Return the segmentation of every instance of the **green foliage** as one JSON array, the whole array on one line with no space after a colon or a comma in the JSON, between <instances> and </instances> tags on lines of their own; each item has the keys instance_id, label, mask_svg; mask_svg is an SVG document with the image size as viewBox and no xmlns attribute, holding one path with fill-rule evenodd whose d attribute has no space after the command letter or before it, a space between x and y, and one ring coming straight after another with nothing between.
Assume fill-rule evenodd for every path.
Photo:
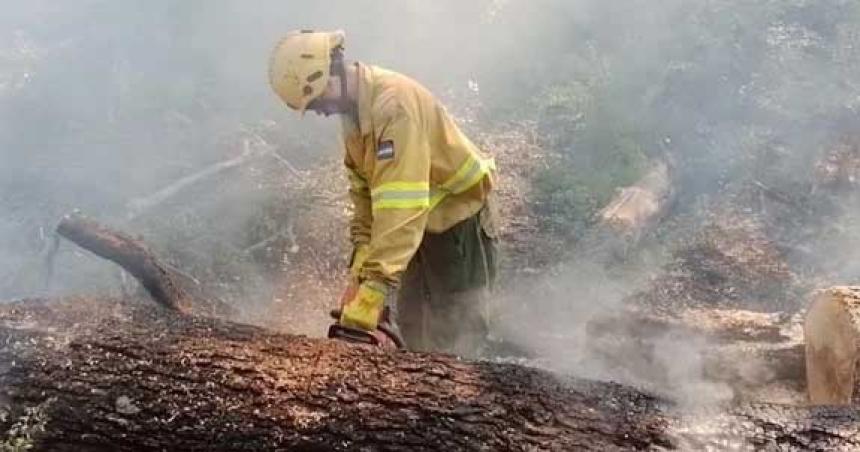
<instances>
[{"instance_id":1,"label":"green foliage","mask_svg":"<svg viewBox=\"0 0 860 452\"><path fill-rule=\"evenodd\" d=\"M732 182L753 178L780 187L807 173L823 143L839 132L834 125L857 112L860 87L855 81L860 55L860 3L837 0L766 0L761 2L668 0L657 6L645 0L575 3L551 0L538 6L528 2L504 5L494 26L528 29L503 55L508 72L486 75L485 91L492 99L485 103L493 117L537 118L542 147L559 156L548 169L535 176L534 186L545 226L553 231L587 228L594 213L621 187L633 183L646 167L648 158L668 153L674 165L681 206ZM529 29L529 20L543 24L540 29ZM776 163L789 169L779 172Z\"/></svg>"},{"instance_id":2,"label":"green foliage","mask_svg":"<svg viewBox=\"0 0 860 452\"><path fill-rule=\"evenodd\" d=\"M640 125L626 119L622 112L613 111L614 104L605 89L590 88L584 83L574 81L551 86L533 101L539 112L539 129L543 144L558 155L551 165L536 175L533 182L543 226L549 231L569 237L577 237L591 224L598 210L610 200L617 188L633 184L641 177L648 164L645 148L649 135Z\"/></svg>"},{"instance_id":3,"label":"green foliage","mask_svg":"<svg viewBox=\"0 0 860 452\"><path fill-rule=\"evenodd\" d=\"M646 165L645 156L633 142L620 140L615 143L608 143L601 167L576 167L575 159L568 157L558 157L553 164L535 174L532 182L535 193L535 210L540 216L541 225L549 232L572 238L580 236L593 222L596 213L611 199L617 188L630 185L640 178Z\"/></svg>"},{"instance_id":4,"label":"green foliage","mask_svg":"<svg viewBox=\"0 0 860 452\"><path fill-rule=\"evenodd\" d=\"M548 231L560 236L571 237L576 235L585 228L597 207L598 203L589 189L581 179L577 177L563 165L552 165L538 172L533 179L535 210L540 216L539 220L542 227Z\"/></svg>"}]
</instances>

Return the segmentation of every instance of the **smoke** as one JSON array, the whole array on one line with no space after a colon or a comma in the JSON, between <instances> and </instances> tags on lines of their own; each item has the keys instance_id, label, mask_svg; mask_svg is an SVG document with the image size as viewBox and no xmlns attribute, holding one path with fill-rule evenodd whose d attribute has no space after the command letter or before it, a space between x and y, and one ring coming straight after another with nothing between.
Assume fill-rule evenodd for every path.
<instances>
[{"instance_id":1,"label":"smoke","mask_svg":"<svg viewBox=\"0 0 860 452\"><path fill-rule=\"evenodd\" d=\"M641 311L631 307L628 301L638 293L648 289L650 281L661 272L661 262L654 260L621 268L608 264L608 257L603 251L579 257L560 265L541 276L534 276L509 288L496 311L499 315L494 328L510 353L524 357L527 364L549 369L567 375L626 384L661 394L684 406L693 407L730 401L735 394L727 384L711 380L705 373L705 358L713 344L703 336L675 324L652 321Z\"/></svg>"},{"instance_id":2,"label":"smoke","mask_svg":"<svg viewBox=\"0 0 860 452\"><path fill-rule=\"evenodd\" d=\"M277 179L291 176L270 159L257 159L250 165L204 181L130 222L129 201L144 199L185 177L241 154L243 139L266 135L276 152L300 170L338 156L337 123L311 117L299 118L272 95L267 83L266 66L272 46L286 32L298 28L346 29L351 57L393 67L413 75L441 92L448 83L465 86L473 67L461 64L490 46L486 35L480 42L474 25L491 2L455 3L344 1L310 4L269 0L249 4L234 0L173 2L164 0L148 2L89 0L68 5L36 0L25 5L5 0L0 35L0 186L0 296L5 298L43 293L44 288L18 275L29 275L60 216L76 209L134 234L143 234L156 248L180 259L179 266L196 270L212 267L213 247L226 247L225 255L266 237L245 238L248 221L267 216L260 206L278 203ZM92 289L92 278L75 278L90 265L64 244L52 286L56 291ZM259 270L227 257L236 263L230 273L252 275ZM102 280L110 287L116 275L103 275ZM97 275L103 268L92 260Z\"/></svg>"},{"instance_id":3,"label":"smoke","mask_svg":"<svg viewBox=\"0 0 860 452\"><path fill-rule=\"evenodd\" d=\"M567 29L545 28L549 36L566 36L563 47L549 40L525 62L534 66L523 74L540 74L539 83L523 83L531 97L549 91L565 100L563 121L544 121L542 140L575 162L589 161L584 156L605 153L625 138L632 138L649 157L665 158L676 163L675 185L678 195L675 214L697 214L719 205L715 200L755 182L802 206L830 203L840 206L826 213L818 208L813 215L799 213L805 208L780 206L790 212L777 228L791 262L802 267L816 262L820 274L838 269L838 280L856 278L856 198L816 195L815 163L856 129L858 86L854 83L860 12L855 4L843 1L741 2L734 1L606 2L581 1L555 4L551 14L570 25ZM575 255L571 261L528 287L513 286L501 314L505 337L530 352L543 365L593 377L618 380L667 392L687 403L713 402L732 397L729 388L705 379L702 358L714 344L681 331L647 332L644 342L628 348L623 337L602 334L589 328L615 318L637 338L645 327L624 323L624 299L647 287L648 276L660 271L659 263L630 272L607 267L603 261ZM793 247L809 250L804 257L792 253ZM812 217L824 214L825 229ZM516 15L527 22L537 13Z\"/></svg>"},{"instance_id":4,"label":"smoke","mask_svg":"<svg viewBox=\"0 0 860 452\"><path fill-rule=\"evenodd\" d=\"M677 165L678 211L690 211L733 181L757 179L780 191L815 183L810 169L822 151L855 128L860 92L856 76L860 57L860 13L854 1L771 0L756 2L729 0L614 1L582 0L389 0L337 0L325 2L209 0L4 2L0 26L0 298L33 295L45 291L39 281L29 281L50 243L50 231L62 215L76 209L145 237L179 265L200 274L217 266L248 294L269 295L258 264L237 257L236 251L266 237L246 238L247 224L257 218L272 219L260 206L282 203L275 187L290 174L264 158L195 186L134 220L128 220L128 201L144 198L197 171L241 155L243 141L263 135L280 155L302 170L338 155L337 122L298 117L279 103L266 84L266 64L272 45L287 31L300 28L345 29L348 56L408 73L438 93L477 92L482 125L538 117L541 141L572 160L633 142L647 157L670 157ZM604 378L609 369L588 357L589 322L620 311L624 297L644 286L660 263L620 272L589 258L573 260L507 302L502 317L529 320L502 326L512 340L574 373ZM118 278L110 266L64 245L59 255L52 287L57 292L116 289ZM656 358L692 388L701 382L697 359L708 346L669 335L655 339ZM856 243L857 224L848 213L846 241L832 244ZM647 384L649 363L643 363L643 371L627 380ZM461 97L445 96L452 109L464 108ZM859 262L855 255L841 255L841 262Z\"/></svg>"}]
</instances>

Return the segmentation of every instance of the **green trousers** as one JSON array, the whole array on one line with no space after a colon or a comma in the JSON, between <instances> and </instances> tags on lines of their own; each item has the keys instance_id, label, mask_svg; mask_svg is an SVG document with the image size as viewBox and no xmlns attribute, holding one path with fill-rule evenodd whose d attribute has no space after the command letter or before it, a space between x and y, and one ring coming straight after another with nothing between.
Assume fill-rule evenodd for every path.
<instances>
[{"instance_id":1,"label":"green trousers","mask_svg":"<svg viewBox=\"0 0 860 452\"><path fill-rule=\"evenodd\" d=\"M450 352L462 356L477 356L488 335L488 315L491 290L494 284L497 271L497 238L495 216L491 207L485 206L482 211L439 234L425 233L421 245L405 271L397 297L394 317L408 348L414 350Z\"/></svg>"}]
</instances>

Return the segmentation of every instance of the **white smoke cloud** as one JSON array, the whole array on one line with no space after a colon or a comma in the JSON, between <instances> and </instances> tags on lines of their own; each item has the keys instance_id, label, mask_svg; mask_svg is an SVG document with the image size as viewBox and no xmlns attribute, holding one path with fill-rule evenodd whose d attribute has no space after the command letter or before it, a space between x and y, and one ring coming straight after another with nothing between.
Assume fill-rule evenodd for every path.
<instances>
[{"instance_id":1,"label":"white smoke cloud","mask_svg":"<svg viewBox=\"0 0 860 452\"><path fill-rule=\"evenodd\" d=\"M294 164L305 167L337 153L335 122L298 117L278 103L266 84L266 65L272 45L287 31L298 28L345 29L348 56L408 73L438 93L471 87L481 103L499 117L538 116L537 98L548 88L569 83L595 92L583 97L604 107L607 117L582 120L633 123L649 138L641 145L655 154L665 142L683 170L679 176L681 207L719 190L727 179L751 171L751 152L765 146L780 147L780 159L765 163L785 169L780 180L803 179L817 152L845 128L853 131L860 94L857 77L860 28L857 7L850 1L631 0L607 2L595 0L438 0L347 0L304 2L275 0L153 1L3 2L0 20L0 298L40 293L39 285L12 281L37 259L46 245L44 234L66 213L76 208L135 233L158 231L162 221L175 221L194 208L193 224L207 223L226 239L236 236L266 197L252 173L239 173L212 190L210 185L166 208L169 216L126 224L126 204L214 163L236 156L241 130L275 122L283 149ZM558 290L543 297L524 296L519 305L540 331L512 325L507 334L542 356L566 363L582 363L584 350L558 350L545 331L576 338L574 348L587 339L586 321L620 309L620 300L641 283L608 275L602 265L585 259L546 279ZM54 288L80 290L115 277L97 277L108 270L67 248L61 254ZM698 382L696 356L706 345L667 340L665 358L688 354L676 378ZM160 236L153 240L183 256L212 256L212 242ZM600 368L570 369L596 375ZM79 276L88 265L94 267L85 279ZM577 153L579 148L572 146L558 151Z\"/></svg>"}]
</instances>

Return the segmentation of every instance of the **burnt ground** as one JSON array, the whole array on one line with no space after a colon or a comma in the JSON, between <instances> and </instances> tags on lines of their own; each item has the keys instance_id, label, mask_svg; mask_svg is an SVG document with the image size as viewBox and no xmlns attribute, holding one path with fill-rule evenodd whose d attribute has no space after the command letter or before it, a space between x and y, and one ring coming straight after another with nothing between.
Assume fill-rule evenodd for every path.
<instances>
[{"instance_id":1,"label":"burnt ground","mask_svg":"<svg viewBox=\"0 0 860 452\"><path fill-rule=\"evenodd\" d=\"M739 179L727 185L716 195L694 203L678 203L664 219L635 242L598 233L574 245L536 234L520 225L508 223L509 252L519 250L515 274L503 288L500 305L501 355L519 356L518 361L566 373L620 382L653 391L684 404L742 403L761 402L801 405L806 404L802 320L813 291L834 285L857 283L860 273L856 260L858 199L856 147L851 159L840 167L826 149L820 162L800 178L780 178L777 172ZM822 165L841 178L837 182L816 174ZM549 263L533 256L547 250L542 257L553 256ZM851 169L846 177L841 168Z\"/></svg>"},{"instance_id":2,"label":"burnt ground","mask_svg":"<svg viewBox=\"0 0 860 452\"><path fill-rule=\"evenodd\" d=\"M542 230L534 211L531 177L550 162L533 123L522 122L475 131L476 140L494 155L501 170L498 198L502 211L503 276L493 323L504 326L496 335L502 344L486 356L495 359L514 359L544 367L641 386L670 396L679 378L662 349L668 341L692 344L686 355L695 361L693 381L727 385L731 400L803 403L804 387L800 323L810 292L838 281L831 270L839 265L810 250L826 249L828 245L822 238L844 213L843 192L854 187L837 176L839 160L825 152L820 166L809 170L827 173L819 186L780 185L771 179L737 181L703 203L676 205L668 216L634 244L613 245L596 263L611 290L595 289L588 304L603 307L581 309L575 287L582 282L577 259L593 251ZM342 288L347 251L344 234L349 206L339 161L332 161L286 181L283 212L290 220L286 231L269 244L282 264L272 301L243 312L239 319L277 331L321 336L330 322L325 313L334 305ZM563 350L577 350L573 360Z\"/></svg>"},{"instance_id":3,"label":"burnt ground","mask_svg":"<svg viewBox=\"0 0 860 452\"><path fill-rule=\"evenodd\" d=\"M577 259L564 251L572 245L563 238L544 234L529 205L532 173L546 164L541 158L521 159L524 154L541 156L540 146L527 126L482 135L481 141L493 150L503 172L499 195L503 212L504 279L501 290L525 287L529 295L497 304L499 319L516 319L515 327L530 334L529 342L501 334L501 346L487 354L488 364L512 361L551 370L553 374L595 378L605 383L562 377L592 393L623 401L606 415L646 413L632 421L640 435L629 441L609 438L593 443L627 448L662 447L727 449L740 443L799 449L841 447L852 442L853 430L840 424L855 419L852 410L802 409L805 398L800 322L810 292L831 282L841 256L809 258L810 250L840 244L822 239L822 231L837 230L844 209L827 187L787 194L754 184L735 184L720 197L695 208L679 208L636 243L624 244L602 259L601 278L636 281L609 294L613 300L601 309L579 312L551 304L532 309L544 292L563 304L570 299L556 294L567 290L565 268ZM339 294L345 262L344 230L348 206L337 162L303 173L286 185L290 225L265 248L275 250L283 264L274 300L243 311L237 319L267 328L235 327L268 336L273 331L321 336L329 321L324 314ZM173 334L174 323L158 321L156 312L114 301L79 299L28 304L24 310L7 312L6 326L25 335L37 332L57 344L56 353L89 334L104 334L92 321L110 319L105 325L122 332L113 341L126 341L126 330L140 341ZM39 396L32 395L16 408L41 406ZM574 404L576 410L591 411L594 399ZM44 378L73 378L67 368ZM99 402L107 419L114 416L106 399ZM328 349L324 342L309 340L307 347ZM597 291L593 304L600 304L608 293ZM573 325L556 322L573 312ZM611 422L597 429L625 429ZM539 316L518 315L529 309L540 312ZM680 371L673 361L690 361ZM678 350L666 344L689 344ZM205 323L194 326L221 331ZM139 328L130 323L147 319Z\"/></svg>"}]
</instances>

